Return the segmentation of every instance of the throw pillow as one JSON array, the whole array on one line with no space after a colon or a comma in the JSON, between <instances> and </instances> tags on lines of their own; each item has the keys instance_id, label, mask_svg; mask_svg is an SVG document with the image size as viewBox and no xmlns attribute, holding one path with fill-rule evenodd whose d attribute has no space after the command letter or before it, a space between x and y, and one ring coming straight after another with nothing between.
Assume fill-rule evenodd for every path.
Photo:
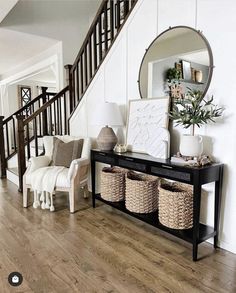
<instances>
[{"instance_id":1,"label":"throw pillow","mask_svg":"<svg viewBox=\"0 0 236 293\"><path fill-rule=\"evenodd\" d=\"M71 163L74 159L80 158L81 156L83 145L83 139L76 140L65 143L61 140L55 137L53 139L53 144L52 161L51 165L54 166L63 166L69 168Z\"/></svg>"}]
</instances>

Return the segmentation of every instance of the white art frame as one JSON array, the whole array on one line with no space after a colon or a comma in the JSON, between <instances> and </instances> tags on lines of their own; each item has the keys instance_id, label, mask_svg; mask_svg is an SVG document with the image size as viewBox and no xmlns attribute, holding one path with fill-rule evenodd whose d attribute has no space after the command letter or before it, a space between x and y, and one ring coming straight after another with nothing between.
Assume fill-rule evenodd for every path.
<instances>
[{"instance_id":1,"label":"white art frame","mask_svg":"<svg viewBox=\"0 0 236 293\"><path fill-rule=\"evenodd\" d=\"M127 122L126 137L126 144L129 150L134 152L147 153L146 147L148 142L157 128L161 128L160 127L168 129L169 119L169 115L168 117L170 99L168 95L164 97L133 100L129 100L129 105Z\"/></svg>"}]
</instances>

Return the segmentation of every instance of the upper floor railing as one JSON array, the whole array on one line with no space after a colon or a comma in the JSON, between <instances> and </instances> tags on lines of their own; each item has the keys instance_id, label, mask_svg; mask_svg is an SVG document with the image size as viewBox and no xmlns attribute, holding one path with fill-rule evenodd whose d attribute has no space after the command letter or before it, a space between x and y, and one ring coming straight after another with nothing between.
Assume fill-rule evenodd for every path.
<instances>
[{"instance_id":1,"label":"upper floor railing","mask_svg":"<svg viewBox=\"0 0 236 293\"><path fill-rule=\"evenodd\" d=\"M44 104L52 97L56 94L54 93L47 92L47 87L42 87L42 93L38 96L25 105L5 119L4 120L4 116L0 116L0 154L1 176L2 178L6 177L6 173L7 161L13 157L17 152L17 135L16 116L24 115L26 118L32 114ZM47 123L45 114L40 117L39 129L39 133L38 135L42 137L45 133L45 128ZM32 140L33 134L28 126L27 133Z\"/></svg>"},{"instance_id":2,"label":"upper floor railing","mask_svg":"<svg viewBox=\"0 0 236 293\"><path fill-rule=\"evenodd\" d=\"M41 134L41 129L43 129L43 135L63 135L68 134L68 118L69 112L67 107L68 103L68 93L69 87L67 86L61 91L50 99L39 108L31 115L27 117L21 114L16 116L18 128L17 131L17 142L18 164L19 186L19 190L22 191L23 181L23 175L26 169L26 162L32 155L31 146L33 142L34 145L34 156L39 156L39 139L42 135ZM31 128L31 136L30 133L29 128Z\"/></svg>"}]
</instances>

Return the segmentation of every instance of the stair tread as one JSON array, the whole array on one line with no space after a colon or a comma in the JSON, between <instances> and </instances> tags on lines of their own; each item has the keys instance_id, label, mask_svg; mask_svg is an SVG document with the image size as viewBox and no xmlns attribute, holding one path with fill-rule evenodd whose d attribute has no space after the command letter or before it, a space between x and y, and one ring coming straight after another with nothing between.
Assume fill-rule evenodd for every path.
<instances>
[{"instance_id":1,"label":"stair tread","mask_svg":"<svg viewBox=\"0 0 236 293\"><path fill-rule=\"evenodd\" d=\"M8 168L7 170L18 176L19 175L18 171L18 167L11 167L13 168Z\"/></svg>"}]
</instances>

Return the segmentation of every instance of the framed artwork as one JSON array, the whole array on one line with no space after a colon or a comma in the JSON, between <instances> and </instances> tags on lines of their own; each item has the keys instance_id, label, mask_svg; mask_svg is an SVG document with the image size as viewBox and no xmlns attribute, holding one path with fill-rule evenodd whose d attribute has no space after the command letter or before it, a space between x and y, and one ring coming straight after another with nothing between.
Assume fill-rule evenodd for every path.
<instances>
[{"instance_id":1,"label":"framed artwork","mask_svg":"<svg viewBox=\"0 0 236 293\"><path fill-rule=\"evenodd\" d=\"M191 63L188 61L182 60L182 71L183 79L187 80L191 80Z\"/></svg>"},{"instance_id":2,"label":"framed artwork","mask_svg":"<svg viewBox=\"0 0 236 293\"><path fill-rule=\"evenodd\" d=\"M130 100L129 105L128 117L127 121L126 142L129 150L136 152L147 153L147 145L150 140L156 132L160 127L168 129L169 118L168 114L169 108L169 96L159 98L153 98L134 100Z\"/></svg>"}]
</instances>

